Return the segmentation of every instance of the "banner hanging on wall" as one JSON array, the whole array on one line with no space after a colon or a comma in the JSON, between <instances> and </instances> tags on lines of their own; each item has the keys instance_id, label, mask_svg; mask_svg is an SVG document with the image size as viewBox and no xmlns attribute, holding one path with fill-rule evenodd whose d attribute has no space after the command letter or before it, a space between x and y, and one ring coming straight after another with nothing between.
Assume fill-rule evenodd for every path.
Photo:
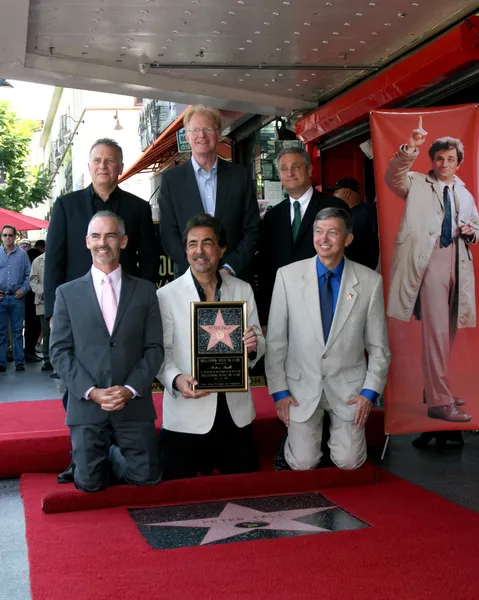
<instances>
[{"instance_id":1,"label":"banner hanging on wall","mask_svg":"<svg viewBox=\"0 0 479 600\"><path fill-rule=\"evenodd\" d=\"M479 388L477 384L479 335L476 319L479 273L475 274L474 259L479 259L479 215L477 210L479 157L478 150L479 116L476 104L434 109L375 111L371 116L381 253L381 267L384 280L392 361L385 393L385 431L391 434L458 429L479 429Z\"/></svg>"}]
</instances>

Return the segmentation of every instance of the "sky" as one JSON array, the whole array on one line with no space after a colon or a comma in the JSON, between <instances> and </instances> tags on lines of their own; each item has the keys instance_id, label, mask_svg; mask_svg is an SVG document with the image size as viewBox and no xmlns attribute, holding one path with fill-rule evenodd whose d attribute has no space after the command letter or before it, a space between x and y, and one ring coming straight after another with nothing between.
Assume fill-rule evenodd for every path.
<instances>
[{"instance_id":1,"label":"sky","mask_svg":"<svg viewBox=\"0 0 479 600\"><path fill-rule=\"evenodd\" d=\"M53 92L55 88L51 86L7 79L13 87L0 87L0 100L8 100L11 104L19 117L40 120L45 120L47 116Z\"/></svg>"}]
</instances>

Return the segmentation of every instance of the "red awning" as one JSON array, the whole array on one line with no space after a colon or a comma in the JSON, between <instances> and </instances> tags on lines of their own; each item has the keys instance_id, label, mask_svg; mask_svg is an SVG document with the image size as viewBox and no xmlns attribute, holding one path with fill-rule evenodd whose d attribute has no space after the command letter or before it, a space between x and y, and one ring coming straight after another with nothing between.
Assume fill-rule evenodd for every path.
<instances>
[{"instance_id":1,"label":"red awning","mask_svg":"<svg viewBox=\"0 0 479 600\"><path fill-rule=\"evenodd\" d=\"M470 18L420 49L342 95L332 100L298 121L296 125L296 134L305 143L317 141L321 137L339 128L351 125L367 118L372 110L397 106L400 101L422 90L433 86L453 74L475 63L479 58L479 16Z\"/></svg>"},{"instance_id":2,"label":"red awning","mask_svg":"<svg viewBox=\"0 0 479 600\"><path fill-rule=\"evenodd\" d=\"M144 152L135 163L126 170L119 179L119 183L136 174L146 170L158 170L161 164L171 159L178 153L177 146L176 134L183 126L183 118L189 106L183 113L174 120Z\"/></svg>"},{"instance_id":3,"label":"red awning","mask_svg":"<svg viewBox=\"0 0 479 600\"><path fill-rule=\"evenodd\" d=\"M39 230L49 227L49 221L43 220L16 212L8 209L0 208L0 228L6 225L10 225L21 231Z\"/></svg>"}]
</instances>

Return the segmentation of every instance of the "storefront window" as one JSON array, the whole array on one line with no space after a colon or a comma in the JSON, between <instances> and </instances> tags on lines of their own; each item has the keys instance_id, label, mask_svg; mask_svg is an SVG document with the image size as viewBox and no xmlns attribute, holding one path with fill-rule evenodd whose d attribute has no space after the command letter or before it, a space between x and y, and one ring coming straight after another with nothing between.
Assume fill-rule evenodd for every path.
<instances>
[{"instance_id":1,"label":"storefront window","mask_svg":"<svg viewBox=\"0 0 479 600\"><path fill-rule=\"evenodd\" d=\"M260 211L261 217L270 208L280 202L285 198L285 194L281 184L276 163L276 157L282 149L294 146L299 147L304 147L300 140L279 140L277 131L274 122L255 132L254 143L254 149L252 159L253 163L252 168Z\"/></svg>"}]
</instances>

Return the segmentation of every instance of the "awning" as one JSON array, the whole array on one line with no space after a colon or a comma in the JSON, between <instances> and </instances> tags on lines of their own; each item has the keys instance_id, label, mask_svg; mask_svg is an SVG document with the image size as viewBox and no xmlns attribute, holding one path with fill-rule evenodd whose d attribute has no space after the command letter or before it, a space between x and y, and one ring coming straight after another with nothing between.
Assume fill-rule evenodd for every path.
<instances>
[{"instance_id":1,"label":"awning","mask_svg":"<svg viewBox=\"0 0 479 600\"><path fill-rule=\"evenodd\" d=\"M327 103L301 119L296 124L296 134L305 143L314 142L323 136L343 127L350 126L367 118L372 110L397 106L398 103L412 95L430 87L474 63L479 59L479 17L475 16L468 19L448 32L381 72Z\"/></svg>"},{"instance_id":2,"label":"awning","mask_svg":"<svg viewBox=\"0 0 479 600\"><path fill-rule=\"evenodd\" d=\"M187 107L180 116L175 119L144 152L135 163L126 170L119 179L120 183L125 180L138 173L147 171L154 172L160 171L165 169L182 154L178 152L176 133L183 128L183 119L185 114L190 107ZM226 139L218 144L217 151L219 156L227 160L231 160L231 147Z\"/></svg>"},{"instance_id":3,"label":"awning","mask_svg":"<svg viewBox=\"0 0 479 600\"><path fill-rule=\"evenodd\" d=\"M44 220L22 214L8 209L0 208L0 228L6 225L10 225L14 227L19 231L41 230L49 227L49 221Z\"/></svg>"}]
</instances>

